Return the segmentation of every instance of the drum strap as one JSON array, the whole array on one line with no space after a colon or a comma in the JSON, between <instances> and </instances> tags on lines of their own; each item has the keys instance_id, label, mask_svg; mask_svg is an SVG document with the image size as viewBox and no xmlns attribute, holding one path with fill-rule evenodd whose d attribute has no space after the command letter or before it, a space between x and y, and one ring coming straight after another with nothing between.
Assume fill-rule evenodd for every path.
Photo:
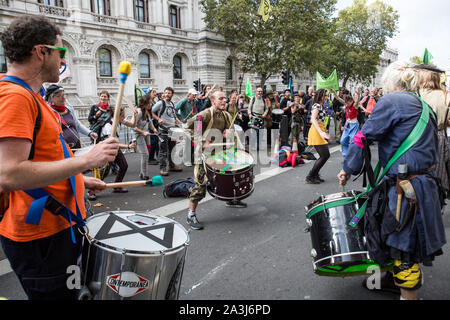
<instances>
[{"instance_id":1,"label":"drum strap","mask_svg":"<svg viewBox=\"0 0 450 320\"><path fill-rule=\"evenodd\" d=\"M72 221L75 222L76 226L81 227L85 225L78 203L76 189L75 177L73 176L69 178L71 187L74 194L76 205L76 214L63 205L50 194L42 188L38 188L29 190L24 190L27 194L35 199L31 204L27 214L25 222L29 224L39 225L41 220L44 208L49 210L56 215L60 215L68 221L70 225L71 231L72 242L76 244L76 241L73 229ZM66 159L71 157L67 147L60 132L59 138L63 147L64 155Z\"/></svg>"},{"instance_id":2,"label":"drum strap","mask_svg":"<svg viewBox=\"0 0 450 320\"><path fill-rule=\"evenodd\" d=\"M409 92L412 94L417 98L418 98L422 105L422 110L421 115L418 121L412 131L409 135L397 150L384 169L379 177L381 169L381 165L379 160L375 168L374 173L375 186L373 186L369 183L368 188L367 186L366 191L358 195L359 197L369 192L380 183L391 167L396 161L420 139L425 130L430 118L430 114L436 119L434 112L430 112L431 109L428 104L415 93ZM369 200L366 200L349 224L350 226L355 227L364 215L367 205Z\"/></svg>"},{"instance_id":3,"label":"drum strap","mask_svg":"<svg viewBox=\"0 0 450 320\"><path fill-rule=\"evenodd\" d=\"M25 222L31 224L39 225L43 213L44 207L56 215L62 215L67 220L68 220L71 226L71 234L73 243L76 243L75 237L72 226L72 219L78 226L84 226L84 221L81 213L79 209L75 187L75 177L70 178L71 187L75 197L77 214L75 214L62 204L46 191L42 188L38 188L30 190L25 190L23 191L35 199L30 206ZM38 115L33 133L33 140L29 158L31 160L34 156L34 146L37 133L40 128L41 116L41 112L39 104L33 95L32 96L37 106L38 111ZM31 93L34 91L22 80L16 77L8 76L1 79L3 81L14 83L23 87ZM59 137L63 148L65 158L70 158L71 156L60 131Z\"/></svg>"}]
</instances>

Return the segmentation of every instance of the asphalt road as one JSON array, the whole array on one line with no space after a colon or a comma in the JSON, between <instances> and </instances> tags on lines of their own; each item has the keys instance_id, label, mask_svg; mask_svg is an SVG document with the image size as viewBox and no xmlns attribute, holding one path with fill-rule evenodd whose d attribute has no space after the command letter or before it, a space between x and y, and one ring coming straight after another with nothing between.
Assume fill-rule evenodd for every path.
<instances>
[{"instance_id":1,"label":"asphalt road","mask_svg":"<svg viewBox=\"0 0 450 320\"><path fill-rule=\"evenodd\" d=\"M255 167L255 192L245 200L249 207L240 209L226 207L224 202L208 197L200 203L196 216L206 225L204 230L190 230L186 224L187 200L182 198L163 198L162 187L130 187L127 194L115 194L108 190L99 195L97 201L92 202L94 213L117 209L139 211L148 211L153 214L164 215L180 223L189 231L190 239L184 269L179 298L183 300L393 300L399 297L388 293L372 293L361 287L363 276L340 278L319 276L313 273L310 254L311 248L310 234L304 231L306 226L304 207L320 196L340 192L336 176L341 167L341 155L339 145L333 144L331 157L322 170L321 175L326 181L319 185L305 185L304 180L313 163L307 163L294 168L279 168L259 165ZM426 300L450 300L450 274L446 271L449 264L448 245L443 248L445 254L437 258L433 267L423 267L425 282L418 298ZM7 261L0 250L0 297L21 300L26 298L14 273L9 272ZM126 155L129 165L125 181L138 180L139 156L131 153ZM180 178L193 176L193 167L185 167L182 172L172 173L164 179L165 183ZM346 190L362 190L362 179L348 183ZM450 221L448 205L444 216L446 231L450 235ZM158 166L149 166L151 176L160 174ZM105 181L112 182L115 176L109 176Z\"/></svg>"}]
</instances>

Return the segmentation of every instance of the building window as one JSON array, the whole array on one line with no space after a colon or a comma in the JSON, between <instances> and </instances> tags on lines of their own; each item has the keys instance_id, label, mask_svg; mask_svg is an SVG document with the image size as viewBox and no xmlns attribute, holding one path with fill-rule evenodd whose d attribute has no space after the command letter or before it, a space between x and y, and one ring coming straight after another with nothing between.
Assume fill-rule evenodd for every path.
<instances>
[{"instance_id":1,"label":"building window","mask_svg":"<svg viewBox=\"0 0 450 320\"><path fill-rule=\"evenodd\" d=\"M40 0L37 2L46 5L62 7L64 7L64 1L62 0Z\"/></svg>"},{"instance_id":2,"label":"building window","mask_svg":"<svg viewBox=\"0 0 450 320\"><path fill-rule=\"evenodd\" d=\"M233 80L233 63L231 59L227 57L225 69L226 75L226 80Z\"/></svg>"},{"instance_id":3,"label":"building window","mask_svg":"<svg viewBox=\"0 0 450 320\"><path fill-rule=\"evenodd\" d=\"M102 77L112 77L112 58L111 51L107 49L103 48L102 48L98 50L99 70L99 75Z\"/></svg>"},{"instance_id":4,"label":"building window","mask_svg":"<svg viewBox=\"0 0 450 320\"><path fill-rule=\"evenodd\" d=\"M169 8L169 21L170 27L175 28L181 28L180 19L180 9L177 7L173 5L172 4Z\"/></svg>"},{"instance_id":5,"label":"building window","mask_svg":"<svg viewBox=\"0 0 450 320\"><path fill-rule=\"evenodd\" d=\"M135 0L134 3L135 20L142 22L148 23L148 1L146 0Z\"/></svg>"},{"instance_id":6,"label":"building window","mask_svg":"<svg viewBox=\"0 0 450 320\"><path fill-rule=\"evenodd\" d=\"M6 73L7 71L7 67L6 58L4 53L4 49L0 41L0 73Z\"/></svg>"},{"instance_id":7,"label":"building window","mask_svg":"<svg viewBox=\"0 0 450 320\"><path fill-rule=\"evenodd\" d=\"M139 54L139 66L140 78L150 78L150 55L144 52Z\"/></svg>"},{"instance_id":8,"label":"building window","mask_svg":"<svg viewBox=\"0 0 450 320\"><path fill-rule=\"evenodd\" d=\"M91 0L91 11L94 13L102 15L106 15L110 16L111 15L110 6L110 0Z\"/></svg>"},{"instance_id":9,"label":"building window","mask_svg":"<svg viewBox=\"0 0 450 320\"><path fill-rule=\"evenodd\" d=\"M175 55L173 59L173 78L176 79L182 79L182 60L180 56L176 55Z\"/></svg>"}]
</instances>

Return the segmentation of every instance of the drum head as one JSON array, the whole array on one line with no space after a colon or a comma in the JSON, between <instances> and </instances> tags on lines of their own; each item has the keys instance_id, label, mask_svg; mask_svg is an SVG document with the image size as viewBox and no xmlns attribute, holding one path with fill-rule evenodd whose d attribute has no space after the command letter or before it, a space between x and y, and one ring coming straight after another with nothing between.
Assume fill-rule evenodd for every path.
<instances>
[{"instance_id":1,"label":"drum head","mask_svg":"<svg viewBox=\"0 0 450 320\"><path fill-rule=\"evenodd\" d=\"M185 131L181 128L177 127L171 127L169 130L170 132L175 133L183 134L184 132Z\"/></svg>"},{"instance_id":2,"label":"drum head","mask_svg":"<svg viewBox=\"0 0 450 320\"><path fill-rule=\"evenodd\" d=\"M75 151L74 152L74 156L82 156L90 152L94 146L95 145L90 145L90 146L79 149Z\"/></svg>"},{"instance_id":3,"label":"drum head","mask_svg":"<svg viewBox=\"0 0 450 320\"><path fill-rule=\"evenodd\" d=\"M272 114L279 115L283 115L284 113L284 111L280 109L274 109L273 111L272 109Z\"/></svg>"},{"instance_id":4,"label":"drum head","mask_svg":"<svg viewBox=\"0 0 450 320\"><path fill-rule=\"evenodd\" d=\"M241 126L236 124L234 124L234 128L239 135L241 132L243 132L243 130Z\"/></svg>"},{"instance_id":5,"label":"drum head","mask_svg":"<svg viewBox=\"0 0 450 320\"><path fill-rule=\"evenodd\" d=\"M184 246L189 242L189 236L186 230L182 225L175 221L166 217L157 216L146 213L139 213L132 211L115 211L97 214L87 219L86 223L88 230L88 238L94 241L96 245L116 251L139 254L160 254L164 252L172 251Z\"/></svg>"},{"instance_id":6,"label":"drum head","mask_svg":"<svg viewBox=\"0 0 450 320\"><path fill-rule=\"evenodd\" d=\"M236 172L249 167L254 164L254 160L252 156L244 151L240 150L234 151L234 148L219 152L218 154L212 155L206 160L206 165L212 169L217 171Z\"/></svg>"}]
</instances>

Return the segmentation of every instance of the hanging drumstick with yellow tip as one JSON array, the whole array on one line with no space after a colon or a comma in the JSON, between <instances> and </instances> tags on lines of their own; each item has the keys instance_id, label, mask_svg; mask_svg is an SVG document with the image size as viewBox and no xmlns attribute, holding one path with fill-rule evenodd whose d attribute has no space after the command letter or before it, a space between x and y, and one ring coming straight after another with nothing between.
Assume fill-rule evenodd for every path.
<instances>
[{"instance_id":1,"label":"hanging drumstick with yellow tip","mask_svg":"<svg viewBox=\"0 0 450 320\"><path fill-rule=\"evenodd\" d=\"M114 116L113 120L111 136L116 138L117 127L119 122L121 110L122 100L124 92L125 84L126 81L128 76L131 72L131 63L127 61L122 61L119 65L119 73L121 74L119 91L114 112Z\"/></svg>"}]
</instances>

